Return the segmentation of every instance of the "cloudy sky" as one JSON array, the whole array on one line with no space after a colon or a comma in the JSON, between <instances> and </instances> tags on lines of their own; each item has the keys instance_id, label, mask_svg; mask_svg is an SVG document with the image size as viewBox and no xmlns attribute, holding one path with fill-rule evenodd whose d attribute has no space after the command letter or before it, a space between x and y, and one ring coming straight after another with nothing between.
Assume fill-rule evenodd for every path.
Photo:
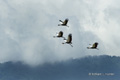
<instances>
[{"instance_id":1,"label":"cloudy sky","mask_svg":"<svg viewBox=\"0 0 120 80\"><path fill-rule=\"evenodd\" d=\"M120 56L120 36L119 32L120 28L120 15L119 17L120 9L120 1L118 0L0 0L0 61L1 63L9 61L22 61L25 63L32 65L36 65L41 64L47 62L52 62L65 60L73 58L78 58L91 55L104 55L102 54ZM65 38L70 33L72 33L73 37L73 48L69 45L63 45L62 42L64 42L63 39L56 39L52 37L56 35L56 32L58 32L62 30L64 33ZM69 28L60 26L58 26L60 18L62 20L66 19L65 18L69 18L69 22L68 25L70 26ZM95 42L99 42L99 47L98 45L99 50L89 50L85 48L91 44Z\"/></svg>"}]
</instances>

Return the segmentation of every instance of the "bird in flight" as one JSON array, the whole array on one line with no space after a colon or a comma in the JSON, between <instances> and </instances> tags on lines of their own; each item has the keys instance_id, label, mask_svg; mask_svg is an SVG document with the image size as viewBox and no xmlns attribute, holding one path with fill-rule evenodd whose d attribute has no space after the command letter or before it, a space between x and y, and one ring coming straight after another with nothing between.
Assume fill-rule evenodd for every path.
<instances>
[{"instance_id":1,"label":"bird in flight","mask_svg":"<svg viewBox=\"0 0 120 80\"><path fill-rule=\"evenodd\" d=\"M97 48L98 44L96 41L91 47L87 47L87 49L95 49L100 50ZM91 45L90 43L89 45Z\"/></svg>"},{"instance_id":2,"label":"bird in flight","mask_svg":"<svg viewBox=\"0 0 120 80\"><path fill-rule=\"evenodd\" d=\"M72 34L69 34L67 39L63 39L66 41L61 44L68 44L72 46L70 47L73 47L72 42Z\"/></svg>"},{"instance_id":3,"label":"bird in flight","mask_svg":"<svg viewBox=\"0 0 120 80\"><path fill-rule=\"evenodd\" d=\"M70 27L66 24L68 23L69 19L67 19L63 20L65 21L60 20L58 20L62 23L57 25L59 26L65 26Z\"/></svg>"},{"instance_id":4,"label":"bird in flight","mask_svg":"<svg viewBox=\"0 0 120 80\"><path fill-rule=\"evenodd\" d=\"M57 35L52 37L56 38L65 38L63 36L63 32L61 30L60 32L56 34Z\"/></svg>"}]
</instances>

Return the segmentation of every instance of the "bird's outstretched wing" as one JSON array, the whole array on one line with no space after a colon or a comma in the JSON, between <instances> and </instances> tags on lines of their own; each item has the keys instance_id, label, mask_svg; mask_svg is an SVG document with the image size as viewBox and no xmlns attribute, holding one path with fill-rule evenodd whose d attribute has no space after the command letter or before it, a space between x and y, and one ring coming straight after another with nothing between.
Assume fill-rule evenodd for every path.
<instances>
[{"instance_id":1,"label":"bird's outstretched wing","mask_svg":"<svg viewBox=\"0 0 120 80\"><path fill-rule=\"evenodd\" d=\"M92 47L95 48L97 48L98 44L99 43L95 42Z\"/></svg>"},{"instance_id":2,"label":"bird's outstretched wing","mask_svg":"<svg viewBox=\"0 0 120 80\"><path fill-rule=\"evenodd\" d=\"M62 19L61 21L60 19L59 21L63 23Z\"/></svg>"},{"instance_id":3,"label":"bird's outstretched wing","mask_svg":"<svg viewBox=\"0 0 120 80\"><path fill-rule=\"evenodd\" d=\"M71 43L72 39L72 35L70 33L68 36L67 43Z\"/></svg>"},{"instance_id":4,"label":"bird's outstretched wing","mask_svg":"<svg viewBox=\"0 0 120 80\"><path fill-rule=\"evenodd\" d=\"M92 48L96 48L96 45L95 42L92 46Z\"/></svg>"},{"instance_id":5,"label":"bird's outstretched wing","mask_svg":"<svg viewBox=\"0 0 120 80\"><path fill-rule=\"evenodd\" d=\"M68 19L64 19L66 20L62 23L65 25L67 25L68 21Z\"/></svg>"},{"instance_id":6,"label":"bird's outstretched wing","mask_svg":"<svg viewBox=\"0 0 120 80\"><path fill-rule=\"evenodd\" d=\"M62 22L63 25L67 25L67 24L69 20L67 19L63 20L65 21L60 20L58 21Z\"/></svg>"}]
</instances>

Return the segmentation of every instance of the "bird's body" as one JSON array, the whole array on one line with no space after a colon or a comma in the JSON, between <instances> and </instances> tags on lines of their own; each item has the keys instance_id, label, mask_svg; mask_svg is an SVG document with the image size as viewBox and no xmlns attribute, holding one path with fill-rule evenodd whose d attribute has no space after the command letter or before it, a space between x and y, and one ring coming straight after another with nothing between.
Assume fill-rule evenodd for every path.
<instances>
[{"instance_id":1,"label":"bird's body","mask_svg":"<svg viewBox=\"0 0 120 80\"><path fill-rule=\"evenodd\" d=\"M87 47L87 49L99 49L97 48L98 44L97 42L96 42L91 46L93 47Z\"/></svg>"},{"instance_id":2,"label":"bird's body","mask_svg":"<svg viewBox=\"0 0 120 80\"><path fill-rule=\"evenodd\" d=\"M53 36L54 38L58 37L59 38L65 38L63 36L63 32L61 30L58 34L57 32L57 36Z\"/></svg>"}]
</instances>

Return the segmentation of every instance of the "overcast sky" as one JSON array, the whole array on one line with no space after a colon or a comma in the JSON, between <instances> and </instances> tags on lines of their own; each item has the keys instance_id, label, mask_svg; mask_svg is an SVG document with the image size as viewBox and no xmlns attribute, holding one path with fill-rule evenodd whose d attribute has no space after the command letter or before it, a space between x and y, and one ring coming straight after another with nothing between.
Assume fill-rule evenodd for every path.
<instances>
[{"instance_id":1,"label":"overcast sky","mask_svg":"<svg viewBox=\"0 0 120 80\"><path fill-rule=\"evenodd\" d=\"M78 58L91 55L104 55L102 54L120 56L120 15L119 17L120 9L120 1L118 0L0 0L0 61L1 63L9 61L22 61L25 63L32 65L36 65L41 64L47 62L52 62L70 59L73 58ZM72 44L73 42L73 48L69 45L63 45L62 42L64 42L63 39L56 39L52 37L56 35L56 32L58 32L62 30L64 33L65 38L70 33L72 33L73 39ZM70 26L69 28L60 26L58 26L60 18L62 20L63 20L66 18L70 19L68 25ZM99 45L98 46L99 50L89 50L85 48L91 43L97 42L98 41Z\"/></svg>"}]
</instances>

